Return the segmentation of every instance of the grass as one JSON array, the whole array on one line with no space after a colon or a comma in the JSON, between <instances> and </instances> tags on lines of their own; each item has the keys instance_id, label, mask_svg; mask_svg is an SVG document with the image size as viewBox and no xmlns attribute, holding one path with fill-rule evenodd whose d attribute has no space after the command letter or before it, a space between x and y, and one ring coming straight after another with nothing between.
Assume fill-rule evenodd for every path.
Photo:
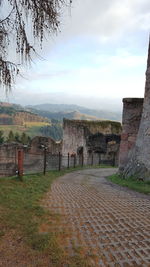
<instances>
[{"instance_id":1,"label":"grass","mask_svg":"<svg viewBox=\"0 0 150 267\"><path fill-rule=\"evenodd\" d=\"M72 170L63 170L59 172L57 171L50 171L44 176L40 174L31 175L27 175L23 177L23 181L17 180L19 179L15 177L7 178L0 178L0 239L2 242L5 238L5 234L12 231L15 231L16 235L21 237L25 246L27 246L29 251L35 255L36 250L36 258L42 251L42 257L49 257L49 261L52 262L52 266L57 267L63 266L64 261L68 267L88 267L92 266L85 257L82 253L77 253L75 250L75 255L70 257L70 256L66 254L62 247L60 245L61 242L59 241L60 237L57 225L59 225L60 216L57 216L49 212L41 206L41 200L46 192L49 191L52 183L56 178L67 173ZM40 227L44 224L48 229L45 231L39 231ZM56 225L56 231L54 231L52 226Z\"/></svg>"},{"instance_id":2,"label":"grass","mask_svg":"<svg viewBox=\"0 0 150 267\"><path fill-rule=\"evenodd\" d=\"M125 178L122 178L119 174L115 174L111 176L108 179L112 182L119 185L126 187L127 187L138 192L146 194L150 194L150 181L140 181L132 177L124 179Z\"/></svg>"},{"instance_id":3,"label":"grass","mask_svg":"<svg viewBox=\"0 0 150 267\"><path fill-rule=\"evenodd\" d=\"M4 136L7 137L10 131L13 131L14 133L19 132L17 133L21 133L27 130L25 128L24 126L14 125L0 125L0 130L4 132Z\"/></svg>"},{"instance_id":4,"label":"grass","mask_svg":"<svg viewBox=\"0 0 150 267\"><path fill-rule=\"evenodd\" d=\"M26 122L23 124L27 127L39 126L40 127L50 125L52 125L48 122Z\"/></svg>"},{"instance_id":5,"label":"grass","mask_svg":"<svg viewBox=\"0 0 150 267\"><path fill-rule=\"evenodd\" d=\"M26 122L25 124L21 126L22 125L0 125L0 130L4 132L4 136L7 137L10 131L13 131L14 135L17 131L20 135L21 134L24 132L31 137L33 137L37 135L41 135L40 128L44 126L50 125L50 123L46 122Z\"/></svg>"}]
</instances>

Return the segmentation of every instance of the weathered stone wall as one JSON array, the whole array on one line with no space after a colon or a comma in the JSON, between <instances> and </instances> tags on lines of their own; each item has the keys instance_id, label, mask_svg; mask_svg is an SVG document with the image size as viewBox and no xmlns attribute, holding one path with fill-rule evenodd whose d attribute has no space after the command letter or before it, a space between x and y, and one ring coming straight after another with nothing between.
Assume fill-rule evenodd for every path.
<instances>
[{"instance_id":1,"label":"weathered stone wall","mask_svg":"<svg viewBox=\"0 0 150 267\"><path fill-rule=\"evenodd\" d=\"M17 168L17 153L18 149L22 148L23 147L19 144L14 142L15 143L8 143L1 145L0 146L0 176L12 176L16 174Z\"/></svg>"},{"instance_id":2,"label":"weathered stone wall","mask_svg":"<svg viewBox=\"0 0 150 267\"><path fill-rule=\"evenodd\" d=\"M128 176L132 176L139 177L141 178L150 180L150 41L149 43L148 58L147 63L146 80L145 89L145 93L143 107L142 115L139 129L136 141L136 143L130 154L130 156L126 166L124 169L123 174L125 177Z\"/></svg>"},{"instance_id":3,"label":"weathered stone wall","mask_svg":"<svg viewBox=\"0 0 150 267\"><path fill-rule=\"evenodd\" d=\"M134 148L137 137L138 132L142 114L143 106L143 98L124 98L123 101L123 106L122 125L122 129L121 140L119 158L119 168L120 172L122 172L126 166L127 162L128 162L131 151Z\"/></svg>"},{"instance_id":4,"label":"weathered stone wall","mask_svg":"<svg viewBox=\"0 0 150 267\"><path fill-rule=\"evenodd\" d=\"M47 149L47 153L48 152L52 154L57 154L62 151L62 141L58 142L57 142L51 138L49 137L35 136L37 137L34 137L31 141L30 145L30 149L27 151L30 153L36 153L34 154L38 153L38 154L42 153L43 150L41 150L45 147L43 147L44 145Z\"/></svg>"},{"instance_id":5,"label":"weathered stone wall","mask_svg":"<svg viewBox=\"0 0 150 267\"><path fill-rule=\"evenodd\" d=\"M44 162L44 150L46 147L47 159L47 169L51 169L51 166L52 164L49 159L50 155L58 155L62 150L62 142L55 142L52 138L44 137L36 136L38 137L34 137L31 142L30 147L24 150L25 151L24 156L24 172L26 173L39 172L43 170Z\"/></svg>"},{"instance_id":6,"label":"weathered stone wall","mask_svg":"<svg viewBox=\"0 0 150 267\"><path fill-rule=\"evenodd\" d=\"M33 138L29 147L26 147L21 144L17 143L7 143L0 146L0 176L11 176L16 175L18 168L18 150L23 150L24 154L24 173L32 173L39 172L43 171L44 165L44 147L46 147L47 155L48 155L47 160L47 169L51 169L52 165L53 163L53 165L57 163L58 165L58 158L57 159L56 157L56 161L52 163L50 160L51 159L51 155L57 155L57 158L58 157L58 153L62 151L62 142L56 142L51 138L44 137L40 137L36 136L38 137Z\"/></svg>"},{"instance_id":7,"label":"weathered stone wall","mask_svg":"<svg viewBox=\"0 0 150 267\"><path fill-rule=\"evenodd\" d=\"M72 154L77 153L77 151L79 147L84 147L85 149L86 145L85 132L85 128L83 124L79 121L71 120L67 120L65 119L63 123L63 139L62 154L67 155L68 153ZM87 153L85 150L84 153Z\"/></svg>"},{"instance_id":8,"label":"weathered stone wall","mask_svg":"<svg viewBox=\"0 0 150 267\"><path fill-rule=\"evenodd\" d=\"M80 152L83 153L84 163L87 164L92 161L92 157L95 157L99 163L99 160L110 160L114 157L114 153L118 158L118 153L120 141L116 141L116 136L120 137L121 131L121 124L117 122L109 121L90 121L70 120L66 120L65 118L63 126L63 141L62 154L67 155L68 153L73 154L80 155ZM116 159L117 164L118 159Z\"/></svg>"}]
</instances>

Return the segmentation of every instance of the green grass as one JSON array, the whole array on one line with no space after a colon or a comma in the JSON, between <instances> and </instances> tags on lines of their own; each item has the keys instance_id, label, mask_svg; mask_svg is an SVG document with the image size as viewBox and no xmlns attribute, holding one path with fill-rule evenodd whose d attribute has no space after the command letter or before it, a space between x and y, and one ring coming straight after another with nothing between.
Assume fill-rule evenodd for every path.
<instances>
[{"instance_id":1,"label":"green grass","mask_svg":"<svg viewBox=\"0 0 150 267\"><path fill-rule=\"evenodd\" d=\"M88 267L92 266L85 257L84 255L75 252L74 257L66 256L62 248L59 244L58 238L59 238L57 231L51 230L51 226L54 220L56 225L59 224L59 219L60 221L62 217L52 214L40 205L41 200L46 192L49 191L52 183L56 178L67 173L72 170L53 171L48 172L45 176L40 174L31 175L27 175L23 177L23 181L17 180L19 179L15 177L5 178L0 178L0 240L2 241L6 233L13 231L19 236L23 239L24 244L28 247L31 252L41 253L42 252L45 257L49 257L54 267L58 267L62 266L62 262L66 261L69 267ZM44 232L39 231L41 224L48 225L48 231Z\"/></svg>"},{"instance_id":2,"label":"green grass","mask_svg":"<svg viewBox=\"0 0 150 267\"><path fill-rule=\"evenodd\" d=\"M46 176L38 175L31 175L23 177L23 182L19 181L16 177L10 178L0 178L0 204L3 210L2 215L0 218L0 223L2 228L5 229L9 228L10 229L16 229L28 238L28 240L33 239L34 236L42 219L46 212L40 207L38 202L46 191L47 191L50 186L52 181L59 175L55 173L51 173L51 175L47 174ZM36 217L36 220L33 219Z\"/></svg>"},{"instance_id":3,"label":"green grass","mask_svg":"<svg viewBox=\"0 0 150 267\"><path fill-rule=\"evenodd\" d=\"M108 179L112 182L119 185L126 187L127 187L138 192L146 194L150 194L150 181L140 181L134 178L130 177L131 178L125 178L127 179L122 178L119 174L115 174L111 176Z\"/></svg>"},{"instance_id":4,"label":"green grass","mask_svg":"<svg viewBox=\"0 0 150 267\"><path fill-rule=\"evenodd\" d=\"M21 134L24 132L31 137L38 136L36 135L41 135L40 128L46 125L50 125L49 123L43 122L32 122L30 123L24 123L26 124L22 126L20 125L0 125L0 130L4 132L4 137L5 135L6 139L10 131L13 131L14 135L17 131L20 135Z\"/></svg>"}]
</instances>

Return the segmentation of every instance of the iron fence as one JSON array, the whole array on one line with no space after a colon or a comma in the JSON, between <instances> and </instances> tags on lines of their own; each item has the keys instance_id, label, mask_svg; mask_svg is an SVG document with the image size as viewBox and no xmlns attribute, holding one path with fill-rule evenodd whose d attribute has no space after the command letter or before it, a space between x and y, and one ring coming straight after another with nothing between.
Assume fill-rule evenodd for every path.
<instances>
[{"instance_id":1,"label":"iron fence","mask_svg":"<svg viewBox=\"0 0 150 267\"><path fill-rule=\"evenodd\" d=\"M39 153L29 153L29 151L27 151L19 150L14 156L5 158L1 157L0 158L0 176L12 176L18 174L16 175L23 176L24 174L28 174L41 173L46 174L47 171L54 170L59 170L80 167L86 166L103 165L107 165L114 166L115 164L114 160L110 159L111 160L101 159L99 155L93 155L86 157L82 154L83 155L70 154L62 155L61 153L55 154L48 153L46 149Z\"/></svg>"}]
</instances>

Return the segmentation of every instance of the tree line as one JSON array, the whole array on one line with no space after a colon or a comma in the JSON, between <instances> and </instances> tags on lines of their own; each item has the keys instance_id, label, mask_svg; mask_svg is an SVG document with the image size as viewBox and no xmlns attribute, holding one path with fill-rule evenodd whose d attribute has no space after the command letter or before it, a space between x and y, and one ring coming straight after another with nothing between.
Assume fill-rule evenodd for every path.
<instances>
[{"instance_id":1,"label":"tree line","mask_svg":"<svg viewBox=\"0 0 150 267\"><path fill-rule=\"evenodd\" d=\"M63 129L61 124L59 123L54 123L51 125L45 126L40 128L40 133L41 131L42 136L49 137L50 137L57 141L62 139L63 137Z\"/></svg>"},{"instance_id":2,"label":"tree line","mask_svg":"<svg viewBox=\"0 0 150 267\"><path fill-rule=\"evenodd\" d=\"M8 143L13 142L17 142L25 145L30 143L31 139L30 136L29 136L24 132L21 134L17 133L19 132L14 133L12 132L14 131L10 130L7 137L4 136L4 133L1 129L0 134L0 144L2 144L6 142Z\"/></svg>"}]
</instances>

